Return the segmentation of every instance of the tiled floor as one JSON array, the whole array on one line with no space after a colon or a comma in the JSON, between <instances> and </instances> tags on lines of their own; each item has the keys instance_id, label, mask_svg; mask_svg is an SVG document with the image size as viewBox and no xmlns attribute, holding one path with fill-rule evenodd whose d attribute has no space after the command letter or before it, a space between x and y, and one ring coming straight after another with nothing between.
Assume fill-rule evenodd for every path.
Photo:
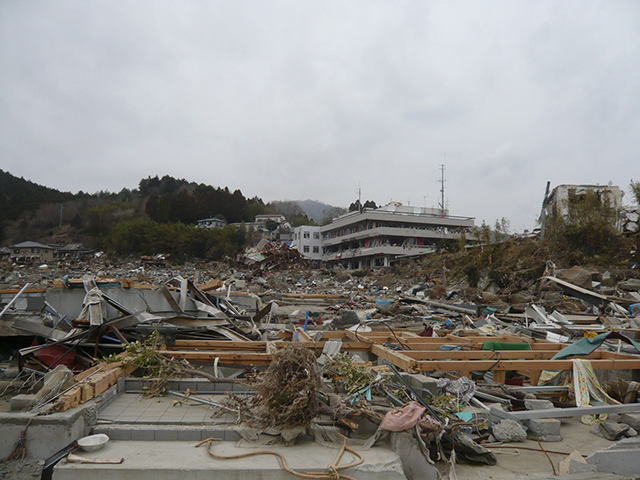
<instances>
[{"instance_id":1,"label":"tiled floor","mask_svg":"<svg viewBox=\"0 0 640 480\"><path fill-rule=\"evenodd\" d=\"M235 423L236 418L233 414L214 415L217 409L210 406L183 399L170 395L158 398L146 398L139 394L123 393L111 401L112 402L98 413L99 420L117 423L138 423L147 424L151 423L166 424L200 424L205 423L210 424ZM216 402L221 400L224 396L204 395L200 398Z\"/></svg>"}]
</instances>

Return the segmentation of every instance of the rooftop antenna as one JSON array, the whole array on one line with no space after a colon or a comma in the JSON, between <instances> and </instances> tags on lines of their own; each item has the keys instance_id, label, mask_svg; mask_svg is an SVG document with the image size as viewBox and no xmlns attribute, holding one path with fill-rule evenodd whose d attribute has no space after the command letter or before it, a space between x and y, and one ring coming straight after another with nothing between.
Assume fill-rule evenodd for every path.
<instances>
[{"instance_id":1,"label":"rooftop antenna","mask_svg":"<svg viewBox=\"0 0 640 480\"><path fill-rule=\"evenodd\" d=\"M440 189L441 196L441 200L439 204L441 211L442 215L446 214L445 191L445 180L446 158L446 150L444 153L444 159L445 157L444 164L440 165L441 174L441 178L439 182L441 185L441 191Z\"/></svg>"}]
</instances>

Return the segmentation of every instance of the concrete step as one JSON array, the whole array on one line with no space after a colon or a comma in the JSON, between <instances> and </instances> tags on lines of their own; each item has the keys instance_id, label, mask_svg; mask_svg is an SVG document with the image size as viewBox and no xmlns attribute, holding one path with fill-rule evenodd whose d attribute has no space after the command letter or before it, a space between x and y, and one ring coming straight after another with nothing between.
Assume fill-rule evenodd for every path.
<instances>
[{"instance_id":1,"label":"concrete step","mask_svg":"<svg viewBox=\"0 0 640 480\"><path fill-rule=\"evenodd\" d=\"M216 424L160 425L156 423L146 425L146 424L137 423L135 424L110 424L98 425L93 428L93 434L105 434L114 441L198 441L213 437L232 442L240 440L240 436L235 430L233 424Z\"/></svg>"},{"instance_id":2,"label":"concrete step","mask_svg":"<svg viewBox=\"0 0 640 480\"><path fill-rule=\"evenodd\" d=\"M275 456L268 455L252 456L239 459L217 459L210 456L204 446L195 449L197 442L135 441L110 441L101 450L93 452L78 452L79 456L87 458L123 458L122 464L91 464L69 463L64 459L53 470L53 480L128 480L132 478L139 480L207 480L222 478L226 480L289 480L293 477L284 470ZM264 450L277 451L284 456L290 468L300 472L325 472L334 461L338 453L338 448L325 447L313 442L301 442L291 447L277 446L262 446L240 447L231 442L217 442L212 445L213 452L220 455L235 455ZM355 448L364 458L363 465L339 471L360 480L406 480L399 457L385 446L377 446L367 450ZM351 463L356 458L350 453L345 451L340 464Z\"/></svg>"}]
</instances>

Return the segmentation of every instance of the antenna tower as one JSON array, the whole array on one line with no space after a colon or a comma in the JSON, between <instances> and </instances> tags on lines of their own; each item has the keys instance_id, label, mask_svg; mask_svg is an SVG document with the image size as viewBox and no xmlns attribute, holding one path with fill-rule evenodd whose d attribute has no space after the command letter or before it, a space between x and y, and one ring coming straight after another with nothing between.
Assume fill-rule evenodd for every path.
<instances>
[{"instance_id":1,"label":"antenna tower","mask_svg":"<svg viewBox=\"0 0 640 480\"><path fill-rule=\"evenodd\" d=\"M441 200L439 204L441 211L442 215L446 214L445 191L445 182L446 156L445 152L445 163L440 165L441 174L441 178L438 183L441 183L441 191L440 189L441 196Z\"/></svg>"}]
</instances>

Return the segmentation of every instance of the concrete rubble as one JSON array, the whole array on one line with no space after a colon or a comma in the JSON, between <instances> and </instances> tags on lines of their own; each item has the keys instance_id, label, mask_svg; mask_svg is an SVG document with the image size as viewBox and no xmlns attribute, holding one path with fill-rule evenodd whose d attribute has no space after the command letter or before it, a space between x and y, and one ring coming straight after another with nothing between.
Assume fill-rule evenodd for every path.
<instances>
[{"instance_id":1,"label":"concrete rubble","mask_svg":"<svg viewBox=\"0 0 640 480\"><path fill-rule=\"evenodd\" d=\"M172 266L168 261L144 258L116 264L104 257L42 269L14 266L3 271L0 288L0 329L7 354L0 365L0 468L17 478L37 478L40 470L58 480L82 478L128 478L146 473L151 478L210 478L211 470L235 478L288 478L287 468L297 472L321 472L319 478L335 478L336 472L354 478L518 478L532 469L543 479L557 471L561 478L610 478L640 478L639 456L640 406L638 395L640 364L640 280L628 277L614 287L602 286L602 274L577 267L560 272L547 263L520 292L504 293L500 277L478 279L479 288L455 287L439 292L430 280L381 272L358 273L341 270L314 270L280 244L264 243L243 253L234 267L222 264ZM76 463L65 460L70 453L87 457L74 442L94 432L111 438L93 458L122 459L121 463ZM521 472L508 455L516 449L523 456ZM233 457L266 449L270 457ZM524 456L535 456L534 467L525 466Z\"/></svg>"}]
</instances>

